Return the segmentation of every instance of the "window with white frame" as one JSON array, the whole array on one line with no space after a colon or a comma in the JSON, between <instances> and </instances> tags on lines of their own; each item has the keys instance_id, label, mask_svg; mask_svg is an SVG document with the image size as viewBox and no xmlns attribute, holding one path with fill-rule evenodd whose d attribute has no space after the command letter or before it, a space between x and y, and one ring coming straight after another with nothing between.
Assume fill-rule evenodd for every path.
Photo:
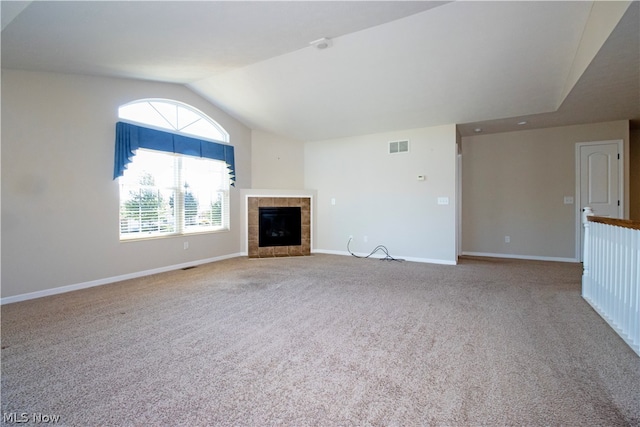
<instances>
[{"instance_id":1,"label":"window with white frame","mask_svg":"<svg viewBox=\"0 0 640 427\"><path fill-rule=\"evenodd\" d=\"M120 238L124 240L225 230L229 230L229 169L225 161L149 149L138 148L119 180L120 190ZM185 104L169 100L141 100L122 106L119 110L119 117L128 122L151 128L167 130L175 134L185 134L209 139L213 141L227 143L230 137L221 126L197 110Z\"/></svg>"}]
</instances>

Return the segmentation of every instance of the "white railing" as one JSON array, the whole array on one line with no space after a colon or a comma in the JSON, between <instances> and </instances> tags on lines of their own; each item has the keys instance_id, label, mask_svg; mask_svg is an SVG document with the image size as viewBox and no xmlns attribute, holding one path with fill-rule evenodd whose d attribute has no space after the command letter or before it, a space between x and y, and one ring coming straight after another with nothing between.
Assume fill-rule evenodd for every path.
<instances>
[{"instance_id":1,"label":"white railing","mask_svg":"<svg viewBox=\"0 0 640 427\"><path fill-rule=\"evenodd\" d=\"M590 208L586 208L583 218L584 232L584 245L582 291L582 296L596 311L625 341L640 357L640 222L600 217L594 217Z\"/></svg>"}]
</instances>

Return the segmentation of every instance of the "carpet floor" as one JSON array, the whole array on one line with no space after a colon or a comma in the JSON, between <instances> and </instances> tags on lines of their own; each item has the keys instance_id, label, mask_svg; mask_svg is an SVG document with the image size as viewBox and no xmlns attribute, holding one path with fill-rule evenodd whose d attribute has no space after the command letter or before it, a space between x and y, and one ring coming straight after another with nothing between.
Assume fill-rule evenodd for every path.
<instances>
[{"instance_id":1,"label":"carpet floor","mask_svg":"<svg viewBox=\"0 0 640 427\"><path fill-rule=\"evenodd\" d=\"M2 306L2 405L4 425L21 419L36 426L43 416L56 417L57 425L78 426L206 426L362 426L640 426L640 359L580 296L581 264L474 258L463 259L457 267L317 254L306 257L267 259L238 258L53 296Z\"/></svg>"}]
</instances>

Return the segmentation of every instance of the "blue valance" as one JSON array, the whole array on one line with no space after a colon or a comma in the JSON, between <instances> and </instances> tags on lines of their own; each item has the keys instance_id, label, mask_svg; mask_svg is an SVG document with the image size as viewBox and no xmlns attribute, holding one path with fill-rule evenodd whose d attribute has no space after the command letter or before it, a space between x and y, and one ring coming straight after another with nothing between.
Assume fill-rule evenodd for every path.
<instances>
[{"instance_id":1,"label":"blue valance","mask_svg":"<svg viewBox=\"0 0 640 427\"><path fill-rule=\"evenodd\" d=\"M234 147L229 145L185 136L143 127L123 122L116 122L114 179L123 175L127 166L132 160L136 149L143 148L187 155L224 161L228 166L231 185L234 186L235 180Z\"/></svg>"}]
</instances>

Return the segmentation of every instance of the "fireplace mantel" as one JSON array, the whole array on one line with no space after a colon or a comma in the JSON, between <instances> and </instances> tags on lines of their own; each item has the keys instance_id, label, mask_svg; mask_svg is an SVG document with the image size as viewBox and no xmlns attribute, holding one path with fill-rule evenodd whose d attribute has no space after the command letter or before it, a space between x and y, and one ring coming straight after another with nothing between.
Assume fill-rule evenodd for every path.
<instances>
[{"instance_id":1,"label":"fireplace mantel","mask_svg":"<svg viewBox=\"0 0 640 427\"><path fill-rule=\"evenodd\" d=\"M313 208L315 192L307 190L254 190L248 189L243 191L243 209L246 214L243 226L243 252L251 258L302 256L311 255L313 235ZM301 245L288 246L258 247L258 215L260 207L301 207Z\"/></svg>"}]
</instances>

